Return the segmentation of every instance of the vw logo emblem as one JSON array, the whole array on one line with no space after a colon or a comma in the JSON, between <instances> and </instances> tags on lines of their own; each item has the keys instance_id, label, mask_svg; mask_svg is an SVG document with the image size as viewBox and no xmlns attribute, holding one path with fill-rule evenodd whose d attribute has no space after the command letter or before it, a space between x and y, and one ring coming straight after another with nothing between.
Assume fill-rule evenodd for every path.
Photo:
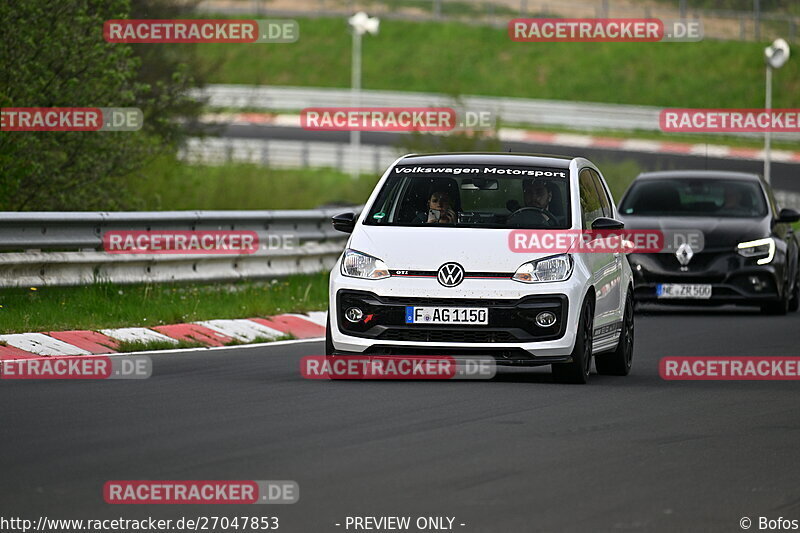
<instances>
[{"instance_id":1,"label":"vw logo emblem","mask_svg":"<svg viewBox=\"0 0 800 533\"><path fill-rule=\"evenodd\" d=\"M460 284L464 278L464 269L458 263L446 263L440 267L437 273L437 278L440 284L446 287L454 287Z\"/></svg>"},{"instance_id":2,"label":"vw logo emblem","mask_svg":"<svg viewBox=\"0 0 800 533\"><path fill-rule=\"evenodd\" d=\"M691 260L694 254L692 249L690 245L686 243L682 243L678 248L675 254L679 262L682 266L686 266Z\"/></svg>"}]
</instances>

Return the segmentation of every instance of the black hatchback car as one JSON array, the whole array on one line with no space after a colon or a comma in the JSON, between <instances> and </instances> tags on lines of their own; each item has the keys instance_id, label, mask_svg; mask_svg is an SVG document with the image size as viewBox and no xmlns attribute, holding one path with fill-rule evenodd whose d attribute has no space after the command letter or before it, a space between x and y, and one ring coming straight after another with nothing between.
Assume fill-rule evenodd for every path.
<instances>
[{"instance_id":1,"label":"black hatchback car","mask_svg":"<svg viewBox=\"0 0 800 533\"><path fill-rule=\"evenodd\" d=\"M779 314L797 310L800 303L800 270L798 266L798 241L791 224L800 220L800 213L791 209L779 209L771 189L758 175L723 171L666 171L640 174L633 182L620 201L619 214L627 229L663 230L665 235L699 232L703 237L702 249L692 249L692 243L676 241L667 252L629 254L634 279L636 300L664 303L718 305L724 304L757 305L766 313Z\"/></svg>"}]
</instances>

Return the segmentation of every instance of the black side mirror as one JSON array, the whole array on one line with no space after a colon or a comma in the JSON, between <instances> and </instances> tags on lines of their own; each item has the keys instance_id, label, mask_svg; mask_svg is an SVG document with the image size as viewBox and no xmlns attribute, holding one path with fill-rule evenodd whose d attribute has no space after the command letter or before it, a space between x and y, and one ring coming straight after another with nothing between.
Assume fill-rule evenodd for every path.
<instances>
[{"instance_id":1,"label":"black side mirror","mask_svg":"<svg viewBox=\"0 0 800 533\"><path fill-rule=\"evenodd\" d=\"M332 217L332 222L334 229L346 233L351 233L354 229L355 225L356 215L351 212L343 213Z\"/></svg>"},{"instance_id":2,"label":"black side mirror","mask_svg":"<svg viewBox=\"0 0 800 533\"><path fill-rule=\"evenodd\" d=\"M793 209L785 208L780 211L777 219L776 220L777 223L792 223L800 221L800 213Z\"/></svg>"},{"instance_id":3,"label":"black side mirror","mask_svg":"<svg viewBox=\"0 0 800 533\"><path fill-rule=\"evenodd\" d=\"M618 230L624 228L624 222L611 218L604 217L600 217L595 219L591 226L592 226L591 230Z\"/></svg>"}]
</instances>

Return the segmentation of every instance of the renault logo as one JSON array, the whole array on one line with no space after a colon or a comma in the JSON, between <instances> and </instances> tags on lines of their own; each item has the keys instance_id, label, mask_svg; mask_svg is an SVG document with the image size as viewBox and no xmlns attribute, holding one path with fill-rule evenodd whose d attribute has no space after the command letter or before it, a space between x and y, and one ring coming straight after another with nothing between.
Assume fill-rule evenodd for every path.
<instances>
[{"instance_id":1,"label":"renault logo","mask_svg":"<svg viewBox=\"0 0 800 533\"><path fill-rule=\"evenodd\" d=\"M691 260L694 254L692 249L690 245L686 243L682 243L678 248L675 254L680 264L685 267Z\"/></svg>"},{"instance_id":2,"label":"renault logo","mask_svg":"<svg viewBox=\"0 0 800 533\"><path fill-rule=\"evenodd\" d=\"M446 263L440 267L437 273L437 278L440 284L446 287L454 287L460 284L464 278L464 269L458 263Z\"/></svg>"}]
</instances>

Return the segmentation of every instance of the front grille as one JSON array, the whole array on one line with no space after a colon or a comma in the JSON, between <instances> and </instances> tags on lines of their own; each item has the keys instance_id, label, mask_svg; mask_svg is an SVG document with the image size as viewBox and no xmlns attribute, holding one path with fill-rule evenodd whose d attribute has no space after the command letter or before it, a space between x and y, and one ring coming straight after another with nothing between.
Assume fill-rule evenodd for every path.
<instances>
[{"instance_id":1,"label":"front grille","mask_svg":"<svg viewBox=\"0 0 800 533\"><path fill-rule=\"evenodd\" d=\"M701 253L695 254L687 265L690 270L702 270L707 268L715 261L719 258L725 255L731 255L726 253ZM680 270L681 265L674 253L659 253L654 254L660 266L665 269L670 270Z\"/></svg>"},{"instance_id":2,"label":"front grille","mask_svg":"<svg viewBox=\"0 0 800 533\"><path fill-rule=\"evenodd\" d=\"M542 341L560 338L565 334L568 301L566 296L561 294L531 295L516 299L441 298L385 296L378 296L372 293L344 289L337 292L337 321L341 330L350 335L384 341L403 341L425 343L502 343ZM488 324L463 325L451 324L436 326L432 324L407 324L405 311L408 306L455 307L477 307L488 308ZM535 317L544 310L556 314L556 323L548 327L540 327L535 324ZM344 318L345 311L352 306L361 309L364 318L356 322L350 322Z\"/></svg>"},{"instance_id":3,"label":"front grille","mask_svg":"<svg viewBox=\"0 0 800 533\"><path fill-rule=\"evenodd\" d=\"M507 331L485 330L478 331L460 330L424 330L396 329L392 328L379 335L378 339L383 340L400 341L423 342L450 342L473 343L512 342L517 339Z\"/></svg>"},{"instance_id":4,"label":"front grille","mask_svg":"<svg viewBox=\"0 0 800 533\"><path fill-rule=\"evenodd\" d=\"M476 299L454 298L436 298L414 297L391 297L381 296L375 298L385 304L393 305L412 306L444 306L467 307L477 307L510 306L520 301L515 299Z\"/></svg>"}]
</instances>

